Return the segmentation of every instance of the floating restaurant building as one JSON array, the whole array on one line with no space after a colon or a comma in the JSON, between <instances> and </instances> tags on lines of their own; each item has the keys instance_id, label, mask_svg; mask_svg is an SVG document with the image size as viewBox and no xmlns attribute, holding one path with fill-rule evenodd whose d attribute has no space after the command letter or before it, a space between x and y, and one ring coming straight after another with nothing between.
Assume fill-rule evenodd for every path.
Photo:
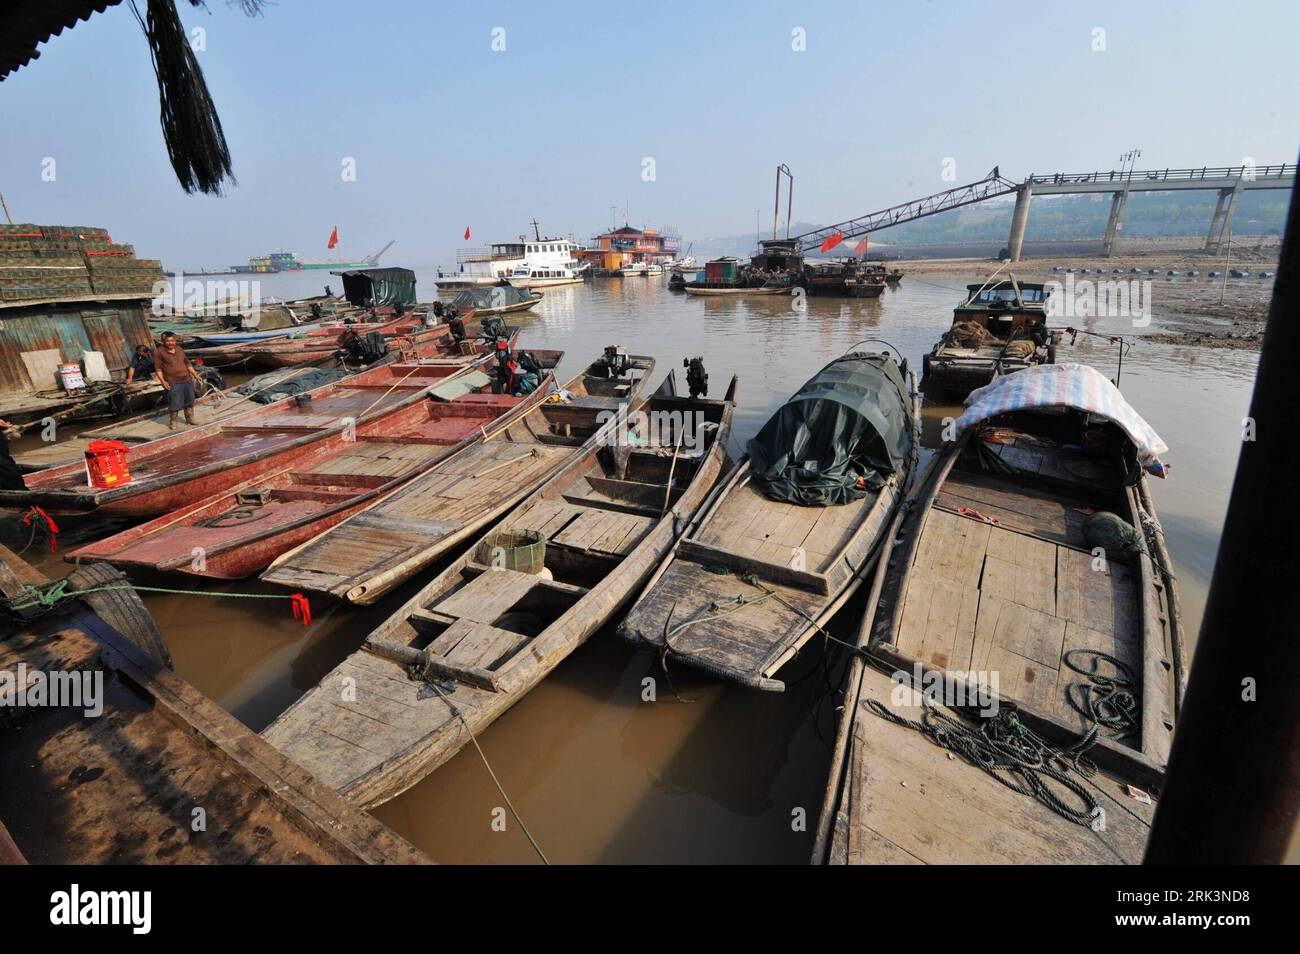
<instances>
[{"instance_id":1,"label":"floating restaurant building","mask_svg":"<svg viewBox=\"0 0 1300 954\"><path fill-rule=\"evenodd\" d=\"M660 264L673 260L680 250L680 237L674 228L666 227L662 230L638 229L625 224L621 228L593 237L589 248L574 253L591 262L593 268L615 271L628 264Z\"/></svg>"}]
</instances>

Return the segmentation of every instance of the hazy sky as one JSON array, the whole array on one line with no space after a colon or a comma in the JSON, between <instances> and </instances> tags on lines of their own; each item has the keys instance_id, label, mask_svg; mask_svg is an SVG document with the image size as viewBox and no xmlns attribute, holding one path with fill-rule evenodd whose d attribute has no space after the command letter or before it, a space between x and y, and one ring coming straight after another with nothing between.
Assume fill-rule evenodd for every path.
<instances>
[{"instance_id":1,"label":"hazy sky","mask_svg":"<svg viewBox=\"0 0 1300 954\"><path fill-rule=\"evenodd\" d=\"M829 223L942 189L943 160L953 158L959 183L978 178L997 163L1007 176L1116 167L1121 151L1141 147L1140 167L1295 162L1300 136L1300 4L1181 2L966 2L589 4L279 1L257 19L212 0L208 12L179 3L185 25L206 30L206 49L198 54L224 125L239 182L222 198L185 196L170 169L159 128L157 92L144 38L128 6L115 6L45 44L40 58L0 84L0 186L15 221L101 226L171 267L222 266L280 246L322 257L331 227L340 227L339 255L362 256L397 238L385 264L450 264L467 225L476 244L510 239L537 216L545 232L591 236L629 205L632 225L677 225L686 239L751 232L757 209L770 229L774 166L786 161L795 173L795 219ZM341 179L344 157L356 159L356 181ZM40 178L45 157L56 159L56 181ZM492 49L495 28L504 29L504 52Z\"/></svg>"}]
</instances>

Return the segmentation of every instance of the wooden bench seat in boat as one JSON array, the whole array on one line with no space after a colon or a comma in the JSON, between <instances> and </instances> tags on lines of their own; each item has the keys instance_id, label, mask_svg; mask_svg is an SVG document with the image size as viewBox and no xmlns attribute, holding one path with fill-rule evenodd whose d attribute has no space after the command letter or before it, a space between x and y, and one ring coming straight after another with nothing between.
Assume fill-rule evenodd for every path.
<instances>
[{"instance_id":1,"label":"wooden bench seat in boat","mask_svg":"<svg viewBox=\"0 0 1300 954\"><path fill-rule=\"evenodd\" d=\"M613 414L626 404L626 397L584 395L576 396L565 402L549 402L542 405L542 414L549 423L556 425L563 425L591 427L603 422L602 413Z\"/></svg>"}]
</instances>

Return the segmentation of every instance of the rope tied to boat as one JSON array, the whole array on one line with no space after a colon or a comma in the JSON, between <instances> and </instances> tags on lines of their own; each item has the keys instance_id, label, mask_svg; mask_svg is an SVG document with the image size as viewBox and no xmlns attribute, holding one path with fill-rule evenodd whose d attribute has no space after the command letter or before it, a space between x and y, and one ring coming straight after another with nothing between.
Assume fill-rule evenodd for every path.
<instances>
[{"instance_id":1,"label":"rope tied to boat","mask_svg":"<svg viewBox=\"0 0 1300 954\"><path fill-rule=\"evenodd\" d=\"M100 586L74 590L68 590L69 580L65 579L41 585L28 583L24 587L25 597L3 600L0 604L8 611L17 614L33 609L40 613L48 612L65 601L103 592L122 591L145 592L187 596L203 596L222 598L289 600L294 619L301 620L305 627L311 624L310 604L306 596L300 593L286 594L260 594L189 590L125 583Z\"/></svg>"},{"instance_id":2,"label":"rope tied to boat","mask_svg":"<svg viewBox=\"0 0 1300 954\"><path fill-rule=\"evenodd\" d=\"M29 540L27 544L19 554L25 553L33 544L38 533L43 531L48 537L51 552L57 552L57 537L60 531L58 526L49 514L39 506L32 505L22 519L22 524L30 528Z\"/></svg>"},{"instance_id":3,"label":"rope tied to boat","mask_svg":"<svg viewBox=\"0 0 1300 954\"><path fill-rule=\"evenodd\" d=\"M534 850L545 865L550 866L549 860L536 840L531 833L509 797L482 749L472 728L461 710L441 688L439 683L450 683L454 692L454 680L446 680L436 679L427 665L415 664L410 669L410 677L422 681L435 692L462 724L499 793Z\"/></svg>"}]
</instances>

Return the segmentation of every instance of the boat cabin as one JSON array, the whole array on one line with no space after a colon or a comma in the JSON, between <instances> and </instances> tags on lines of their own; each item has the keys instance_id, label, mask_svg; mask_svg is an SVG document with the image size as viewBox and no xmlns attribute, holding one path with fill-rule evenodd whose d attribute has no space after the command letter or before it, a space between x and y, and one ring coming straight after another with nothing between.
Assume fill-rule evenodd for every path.
<instances>
[{"instance_id":1,"label":"boat cabin","mask_svg":"<svg viewBox=\"0 0 1300 954\"><path fill-rule=\"evenodd\" d=\"M1046 320L1046 305L1050 292L1044 285L1018 282L1013 279L992 284L968 284L966 300L954 310L953 324L972 322L981 326L997 339L1005 341L1015 337L1030 337L1031 327L1043 325Z\"/></svg>"},{"instance_id":2,"label":"boat cabin","mask_svg":"<svg viewBox=\"0 0 1300 954\"><path fill-rule=\"evenodd\" d=\"M797 272L803 268L804 257L796 240L791 239L761 240L759 251L749 260L752 269L768 272Z\"/></svg>"},{"instance_id":3,"label":"boat cabin","mask_svg":"<svg viewBox=\"0 0 1300 954\"><path fill-rule=\"evenodd\" d=\"M403 305L414 305L416 301L416 277L412 270L405 268L370 268L330 273L342 276L345 298L356 307Z\"/></svg>"}]
</instances>

